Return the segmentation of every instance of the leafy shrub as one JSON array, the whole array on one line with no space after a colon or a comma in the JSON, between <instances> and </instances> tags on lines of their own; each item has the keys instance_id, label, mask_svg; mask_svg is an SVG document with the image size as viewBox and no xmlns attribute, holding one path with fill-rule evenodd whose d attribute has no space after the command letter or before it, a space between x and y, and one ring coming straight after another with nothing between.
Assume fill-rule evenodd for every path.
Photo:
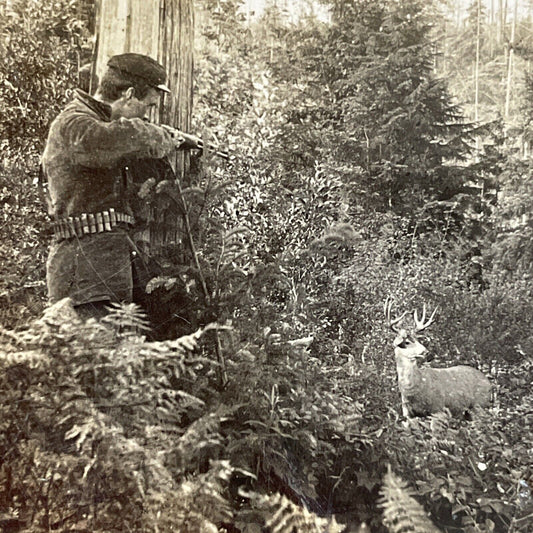
<instances>
[{"instance_id":1,"label":"leafy shrub","mask_svg":"<svg viewBox=\"0 0 533 533\"><path fill-rule=\"evenodd\" d=\"M87 21L79 14L85 14L85 2L65 0L58 1L15 0L0 19L0 49L3 59L0 65L0 76L3 81L0 85L0 109L3 119L0 128L0 141L4 156L8 153L11 160L21 160L42 151L50 123L62 108L67 98L67 90L77 85L77 73L80 66L91 55L88 43Z\"/></svg>"},{"instance_id":2,"label":"leafy shrub","mask_svg":"<svg viewBox=\"0 0 533 533\"><path fill-rule=\"evenodd\" d=\"M33 160L22 166L10 164L0 167L0 215L2 222L0 226L0 263L1 267L0 296L0 318L4 324L12 327L23 324L32 317L37 316L44 307L45 288L44 283L44 266L49 230L45 207L38 188L35 184L38 175L36 162Z\"/></svg>"}]
</instances>

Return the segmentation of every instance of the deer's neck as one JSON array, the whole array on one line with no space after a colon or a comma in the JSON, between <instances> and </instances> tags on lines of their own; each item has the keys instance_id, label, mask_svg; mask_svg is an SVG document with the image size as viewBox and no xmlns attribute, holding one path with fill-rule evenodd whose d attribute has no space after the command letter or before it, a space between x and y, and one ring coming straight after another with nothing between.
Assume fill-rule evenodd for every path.
<instances>
[{"instance_id":1,"label":"deer's neck","mask_svg":"<svg viewBox=\"0 0 533 533\"><path fill-rule=\"evenodd\" d=\"M396 362L399 386L401 390L406 391L415 388L418 380L420 371L415 362L404 355L399 354L396 350L395 359L396 357Z\"/></svg>"}]
</instances>

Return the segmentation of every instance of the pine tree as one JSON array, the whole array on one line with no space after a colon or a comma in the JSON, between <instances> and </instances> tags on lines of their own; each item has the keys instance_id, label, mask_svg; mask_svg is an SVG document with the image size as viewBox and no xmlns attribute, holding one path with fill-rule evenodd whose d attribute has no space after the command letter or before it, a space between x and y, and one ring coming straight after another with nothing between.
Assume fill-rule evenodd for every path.
<instances>
[{"instance_id":1,"label":"pine tree","mask_svg":"<svg viewBox=\"0 0 533 533\"><path fill-rule=\"evenodd\" d=\"M470 151L470 126L464 122L460 108L452 101L444 81L434 76L435 59L432 38L433 27L439 15L433 5L421 0L397 2L391 0L363 1L357 2L332 2L332 25L324 27L316 26L313 36L301 30L289 49L288 57L294 82L304 86L291 103L292 108L282 138L287 147L296 139L308 158L301 158L305 165L311 160L326 160L344 174L344 179L360 201L382 210L392 206L400 212L408 213L430 200L447 200L460 191L465 179L463 170L451 164L465 159Z\"/></svg>"}]
</instances>

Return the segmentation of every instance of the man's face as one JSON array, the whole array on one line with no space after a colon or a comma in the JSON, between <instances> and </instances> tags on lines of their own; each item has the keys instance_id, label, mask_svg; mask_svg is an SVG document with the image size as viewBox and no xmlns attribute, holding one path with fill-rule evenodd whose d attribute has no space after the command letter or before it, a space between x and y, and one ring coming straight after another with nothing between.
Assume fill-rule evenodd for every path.
<instances>
[{"instance_id":1,"label":"man's face","mask_svg":"<svg viewBox=\"0 0 533 533\"><path fill-rule=\"evenodd\" d=\"M148 116L150 109L154 108L160 101L160 92L154 88L150 88L148 92L144 98L138 99L135 95L135 91L133 87L129 87L120 98L111 104L112 110L112 119L125 118L145 118Z\"/></svg>"}]
</instances>

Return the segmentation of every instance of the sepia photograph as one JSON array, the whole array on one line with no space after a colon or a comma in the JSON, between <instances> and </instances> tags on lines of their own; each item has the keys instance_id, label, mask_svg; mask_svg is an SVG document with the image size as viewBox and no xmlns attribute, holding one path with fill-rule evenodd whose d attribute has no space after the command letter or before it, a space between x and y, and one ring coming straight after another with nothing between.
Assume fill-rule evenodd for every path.
<instances>
[{"instance_id":1,"label":"sepia photograph","mask_svg":"<svg viewBox=\"0 0 533 533\"><path fill-rule=\"evenodd\" d=\"M533 533L533 56L533 0L0 0L0 533Z\"/></svg>"}]
</instances>

